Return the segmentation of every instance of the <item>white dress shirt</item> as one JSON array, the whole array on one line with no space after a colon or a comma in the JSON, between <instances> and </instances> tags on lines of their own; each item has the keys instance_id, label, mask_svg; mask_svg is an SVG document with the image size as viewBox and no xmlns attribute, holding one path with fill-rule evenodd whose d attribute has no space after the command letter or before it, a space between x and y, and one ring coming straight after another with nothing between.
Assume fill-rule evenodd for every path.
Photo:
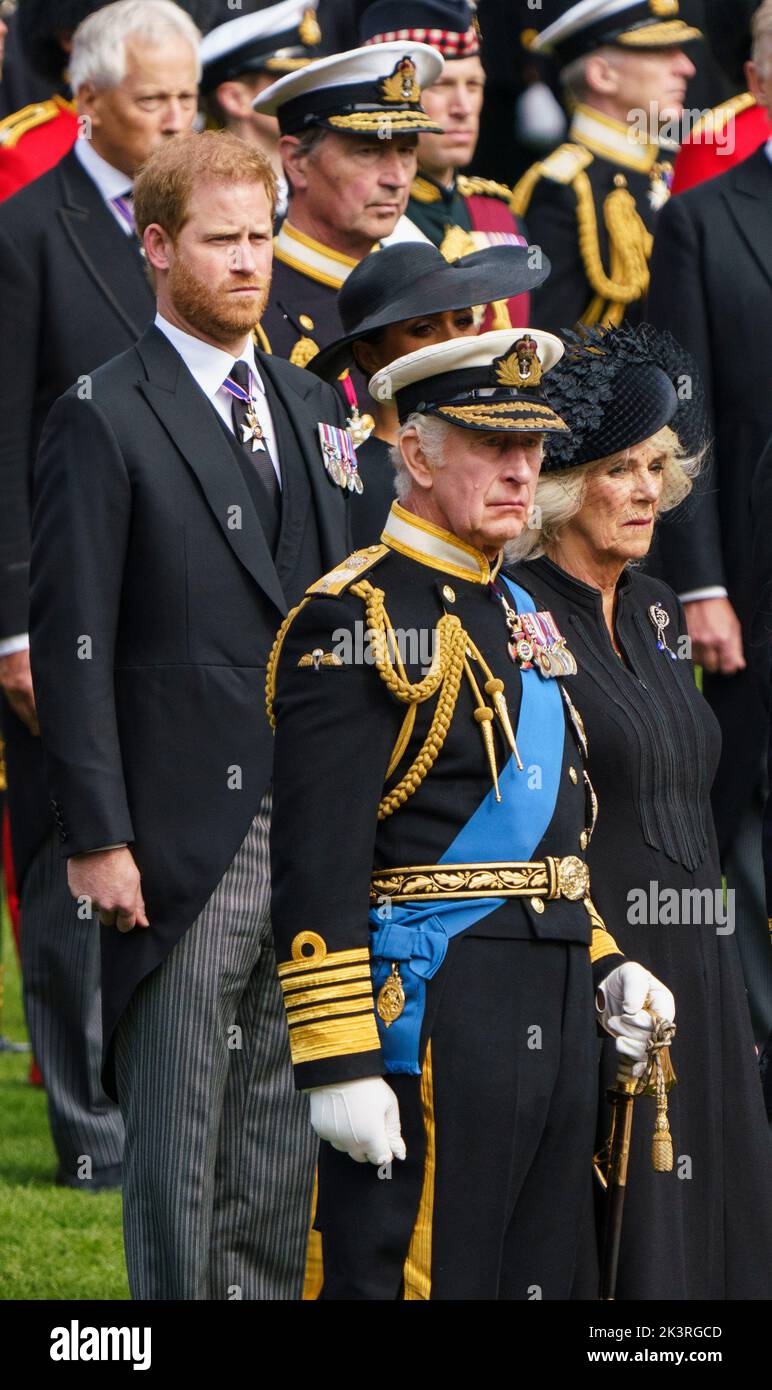
<instances>
[{"instance_id":1,"label":"white dress shirt","mask_svg":"<svg viewBox=\"0 0 772 1390\"><path fill-rule=\"evenodd\" d=\"M125 235L132 235L131 230L114 204L113 198L131 196L133 184L131 177L113 167L95 151L90 140L83 138L77 138L73 147L75 155L86 172L93 181L118 225Z\"/></svg>"},{"instance_id":2,"label":"white dress shirt","mask_svg":"<svg viewBox=\"0 0 772 1390\"><path fill-rule=\"evenodd\" d=\"M264 384L257 369L253 340L250 335L243 351L237 357L178 328L156 313L155 324L178 352L198 385L228 428L233 434L232 407L234 398L222 387L236 360L244 360L250 371L255 412L280 485L281 475L273 423Z\"/></svg>"}]
</instances>

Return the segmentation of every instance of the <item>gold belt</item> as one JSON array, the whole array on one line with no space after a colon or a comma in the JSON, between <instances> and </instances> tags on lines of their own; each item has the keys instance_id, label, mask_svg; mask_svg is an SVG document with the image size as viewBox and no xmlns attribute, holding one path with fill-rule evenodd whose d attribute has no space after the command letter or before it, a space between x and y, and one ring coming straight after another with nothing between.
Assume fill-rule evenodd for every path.
<instances>
[{"instance_id":1,"label":"gold belt","mask_svg":"<svg viewBox=\"0 0 772 1390\"><path fill-rule=\"evenodd\" d=\"M587 864L576 855L562 858L547 856L543 861L498 862L470 864L426 865L379 870L371 875L370 901L374 904L385 897L393 901L422 898L452 899L491 896L532 896L549 899L565 898L576 902L589 895L590 876Z\"/></svg>"}]
</instances>

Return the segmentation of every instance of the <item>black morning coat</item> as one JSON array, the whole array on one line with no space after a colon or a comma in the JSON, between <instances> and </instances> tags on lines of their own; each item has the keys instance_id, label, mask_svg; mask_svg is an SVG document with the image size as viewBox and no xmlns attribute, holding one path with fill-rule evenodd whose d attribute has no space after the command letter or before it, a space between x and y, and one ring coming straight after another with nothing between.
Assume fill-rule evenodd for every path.
<instances>
[{"instance_id":1,"label":"black morning coat","mask_svg":"<svg viewBox=\"0 0 772 1390\"><path fill-rule=\"evenodd\" d=\"M660 526L658 572L679 594L703 587L723 584L743 625L747 644L754 600L751 577L753 513L751 499L753 475L772 432L770 365L772 361L772 165L764 147L728 172L671 199L660 215L654 251L647 316L659 327L669 328L698 363L705 391L710 429L715 435L714 458L697 482L693 496ZM743 799L757 779L765 745L763 706L751 672L730 677L704 675L704 690L722 725L723 751L712 799L721 846L731 839Z\"/></svg>"},{"instance_id":2,"label":"black morning coat","mask_svg":"<svg viewBox=\"0 0 772 1390\"><path fill-rule=\"evenodd\" d=\"M0 639L27 632L32 465L45 419L54 401L75 382L133 344L154 317L155 301L136 239L121 231L95 184L71 152L59 164L0 206L0 421ZM13 714L6 700L1 700L7 748L11 821L16 877L20 883L31 858L53 826L40 743Z\"/></svg>"},{"instance_id":3,"label":"black morning coat","mask_svg":"<svg viewBox=\"0 0 772 1390\"><path fill-rule=\"evenodd\" d=\"M138 983L159 964L196 918L235 856L272 777L272 738L264 707L265 667L276 629L310 582L350 550L348 500L324 470L317 423L342 424L338 395L312 375L270 356L256 355L274 421L283 482L281 530L274 563L232 438L169 341L152 325L136 345L94 373L92 399L81 401L74 387L56 403L46 424L36 467L31 570L31 643L33 670L52 798L65 856L128 841L138 863L151 930L103 930L103 995L106 1088L114 1087L108 1048L115 1025Z\"/></svg>"}]
</instances>

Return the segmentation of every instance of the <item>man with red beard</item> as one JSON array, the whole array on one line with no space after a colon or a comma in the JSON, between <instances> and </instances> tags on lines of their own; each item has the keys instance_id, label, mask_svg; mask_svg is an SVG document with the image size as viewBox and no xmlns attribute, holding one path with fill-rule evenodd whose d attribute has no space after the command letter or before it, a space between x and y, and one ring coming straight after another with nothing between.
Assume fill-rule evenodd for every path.
<instances>
[{"instance_id":1,"label":"man with red beard","mask_svg":"<svg viewBox=\"0 0 772 1390\"><path fill-rule=\"evenodd\" d=\"M126 1253L132 1295L144 1299L287 1299L300 1295L315 1153L303 1099L294 1094L270 929L268 847L272 768L272 732L261 711L267 659L280 622L314 579L351 549L344 461L352 454L337 393L310 374L255 349L251 329L262 315L270 285L276 180L267 155L229 134L211 132L170 141L150 158L133 185L136 223L156 286L156 320L135 346L94 373L89 399L75 386L55 403L44 432L37 468L31 584L31 649L40 724L72 894L102 921L105 1087L118 1098L127 1132L123 1174Z\"/></svg>"},{"instance_id":2,"label":"man with red beard","mask_svg":"<svg viewBox=\"0 0 772 1390\"><path fill-rule=\"evenodd\" d=\"M84 1193L120 1185L123 1130L120 1114L98 1085L101 1051L98 941L71 899L59 855L59 840L46 785L28 651L29 558L34 459L45 420L53 402L75 382L87 393L92 371L132 345L152 319L155 304L132 220L131 195L134 173L153 150L191 128L197 105L199 32L183 8L166 0L118 0L91 13L73 33L69 69L82 135L58 163L0 205L0 421L0 721L6 741L10 835L21 910L21 952L25 1010L32 1047L44 1080L59 1184Z\"/></svg>"}]
</instances>

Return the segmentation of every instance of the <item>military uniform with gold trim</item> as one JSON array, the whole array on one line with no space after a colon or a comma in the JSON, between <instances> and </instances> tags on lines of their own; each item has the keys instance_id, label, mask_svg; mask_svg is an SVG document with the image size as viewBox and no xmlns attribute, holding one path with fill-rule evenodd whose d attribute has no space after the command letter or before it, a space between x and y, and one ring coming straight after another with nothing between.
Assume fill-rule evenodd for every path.
<instances>
[{"instance_id":1,"label":"military uniform with gold trim","mask_svg":"<svg viewBox=\"0 0 772 1390\"><path fill-rule=\"evenodd\" d=\"M514 205L527 217L531 242L542 247L553 265L549 281L533 294L533 319L554 332L580 322L640 322L649 281L649 267L657 212L670 196L674 156L655 145L633 143L626 126L584 105L577 106L567 141L528 171L514 188Z\"/></svg>"},{"instance_id":2,"label":"military uniform with gold trim","mask_svg":"<svg viewBox=\"0 0 772 1390\"><path fill-rule=\"evenodd\" d=\"M426 45L405 40L375 49L361 48L318 60L280 79L257 97L253 107L264 115L276 115L282 135L301 136L314 127L369 142L381 149L393 136L439 131L420 106L421 85L435 80L442 69L442 58ZM315 239L293 223L293 205L275 240L274 267L270 299L262 321L265 336L264 347L304 367L315 353L344 334L336 303L337 292L358 260ZM366 398L364 378L352 373L359 400Z\"/></svg>"},{"instance_id":3,"label":"military uniform with gold trim","mask_svg":"<svg viewBox=\"0 0 772 1390\"><path fill-rule=\"evenodd\" d=\"M0 121L0 201L9 197L54 166L73 147L78 131L78 122L74 104L57 95L48 100L30 104Z\"/></svg>"},{"instance_id":4,"label":"military uniform with gold trim","mask_svg":"<svg viewBox=\"0 0 772 1390\"><path fill-rule=\"evenodd\" d=\"M268 707L275 726L272 919L297 1085L305 1089L386 1074L398 1100L407 1156L386 1174L321 1144L318 1213L326 1299L513 1299L569 1297L593 1242L581 1236L589 1214L596 1080L593 986L622 958L592 904L584 857L597 809L585 771L582 721L569 700L571 657L557 633L552 676L544 675L546 656L519 645L524 668L508 649L532 604L525 590L507 588L495 560L394 503L380 543L360 551L312 587L282 627L268 665ZM446 392L445 419L489 431L485 410L497 412L499 430L562 429L537 388L515 386L516 378L536 380L543 336L530 333L515 343L500 333L432 349L446 359L504 346L498 381L512 383L460 406L455 372ZM436 384L421 381L413 390L426 395Z\"/></svg>"},{"instance_id":5,"label":"military uniform with gold trim","mask_svg":"<svg viewBox=\"0 0 772 1390\"><path fill-rule=\"evenodd\" d=\"M670 196L675 152L648 141L645 133L584 103L576 104L566 142L526 171L514 188L513 205L518 215L527 216L530 242L541 245L553 265L548 283L534 294L533 320L553 332L581 323L641 322L650 279L649 268L657 213ZM601 0L589 9L582 0L558 1L559 16L540 32L530 31L522 36L529 50L553 56L562 70L606 45L628 54L644 54L649 50L678 49L699 36L699 31L679 18L678 0Z\"/></svg>"},{"instance_id":6,"label":"military uniform with gold trim","mask_svg":"<svg viewBox=\"0 0 772 1390\"><path fill-rule=\"evenodd\" d=\"M285 220L275 240L271 295L260 326L264 337L263 347L303 368L319 350L343 335L344 331L337 306L338 291L357 261L332 250L295 229ZM366 399L365 382L360 373L352 369L359 399Z\"/></svg>"},{"instance_id":7,"label":"military uniform with gold trim","mask_svg":"<svg viewBox=\"0 0 772 1390\"><path fill-rule=\"evenodd\" d=\"M458 174L451 187L446 187L426 173L419 173L412 185L406 216L443 254L449 262L492 245L528 245L524 223L512 211L512 192L507 186L485 178ZM484 327L494 329L530 322L529 297L524 295L508 301L509 324L500 311L493 311Z\"/></svg>"}]
</instances>

